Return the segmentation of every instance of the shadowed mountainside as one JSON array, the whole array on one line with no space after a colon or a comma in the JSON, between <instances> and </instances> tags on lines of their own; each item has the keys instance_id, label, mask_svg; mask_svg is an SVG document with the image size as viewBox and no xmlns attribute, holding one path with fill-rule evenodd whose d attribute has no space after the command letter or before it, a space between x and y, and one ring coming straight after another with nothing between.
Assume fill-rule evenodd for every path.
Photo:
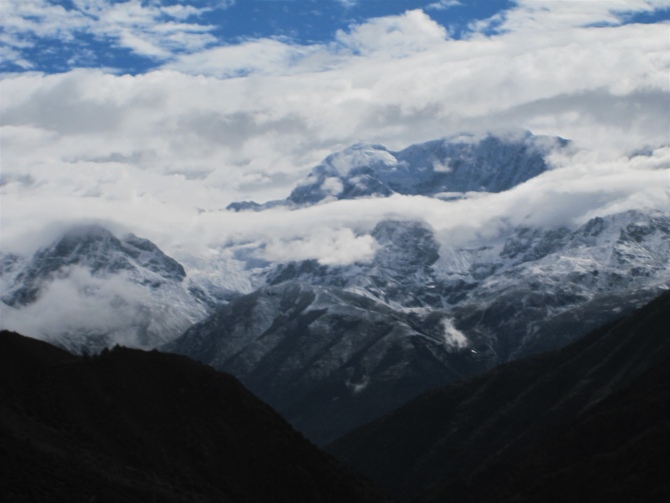
<instances>
[{"instance_id":1,"label":"shadowed mountainside","mask_svg":"<svg viewBox=\"0 0 670 503\"><path fill-rule=\"evenodd\" d=\"M670 449L670 390L667 386L670 366L670 291L629 316L592 333L565 348L504 365L468 380L429 392L392 413L337 440L326 449L402 500L419 502L644 501L661 501L670 496L670 484L662 468Z\"/></svg>"},{"instance_id":2,"label":"shadowed mountainside","mask_svg":"<svg viewBox=\"0 0 670 503\"><path fill-rule=\"evenodd\" d=\"M644 305L668 287L670 268L670 217L629 211L604 218L595 218L576 229L515 229L490 240L486 246L449 248L428 225L414 221L389 220L378 223L370 234L380 246L370 263L325 266L314 259L268 266L266 284L249 294L238 297L162 348L185 355L236 376L252 391L276 409L311 440L321 446L393 410L429 390L468 378L495 366L533 354L562 347Z\"/></svg>"},{"instance_id":3,"label":"shadowed mountainside","mask_svg":"<svg viewBox=\"0 0 670 503\"><path fill-rule=\"evenodd\" d=\"M320 446L363 424L389 412L425 391L476 373L486 368L473 353L445 340L442 313L410 313L395 309L366 296L333 287L316 287L303 283L285 282L278 285L264 288L235 300L204 321L195 325L182 336L165 347L167 351L182 354L234 375L263 400L275 408L308 438Z\"/></svg>"},{"instance_id":4,"label":"shadowed mountainside","mask_svg":"<svg viewBox=\"0 0 670 503\"><path fill-rule=\"evenodd\" d=\"M0 341L0 492L7 502L149 502L254 502L265 501L374 502L391 501L359 476L310 444L272 409L245 389L235 378L180 356L118 347L94 357L77 357L43 342L2 331Z\"/></svg>"}]
</instances>

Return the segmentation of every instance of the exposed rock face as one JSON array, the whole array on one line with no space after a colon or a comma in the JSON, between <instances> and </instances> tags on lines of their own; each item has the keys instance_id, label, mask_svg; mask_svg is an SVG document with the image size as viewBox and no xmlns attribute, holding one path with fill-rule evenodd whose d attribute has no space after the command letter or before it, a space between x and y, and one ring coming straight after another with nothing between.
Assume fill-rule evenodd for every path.
<instances>
[{"instance_id":1,"label":"exposed rock face","mask_svg":"<svg viewBox=\"0 0 670 503\"><path fill-rule=\"evenodd\" d=\"M384 221L371 232L379 243L379 250L370 263L339 267L320 265L313 260L276 265L267 276L270 284L291 280L361 291L396 308L418 307L446 311L461 331L469 337L487 341L492 358L500 362L522 355L562 345L649 300L670 283L670 217L660 214L648 215L635 210L619 214L595 218L575 229L512 228L499 237L481 241L470 247L440 247L430 229L418 222Z\"/></svg>"}]
</instances>

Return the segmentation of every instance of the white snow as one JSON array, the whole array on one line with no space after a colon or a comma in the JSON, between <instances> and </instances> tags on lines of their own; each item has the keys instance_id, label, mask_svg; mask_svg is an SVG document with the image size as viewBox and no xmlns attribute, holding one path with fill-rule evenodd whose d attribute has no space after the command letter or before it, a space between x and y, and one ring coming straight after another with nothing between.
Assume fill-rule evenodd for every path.
<instances>
[{"instance_id":1,"label":"white snow","mask_svg":"<svg viewBox=\"0 0 670 503\"><path fill-rule=\"evenodd\" d=\"M458 350L466 348L469 344L469 342L465 335L455 327L452 320L448 318L444 318L442 321L442 325L444 330L443 336L445 345L450 349L454 349Z\"/></svg>"}]
</instances>

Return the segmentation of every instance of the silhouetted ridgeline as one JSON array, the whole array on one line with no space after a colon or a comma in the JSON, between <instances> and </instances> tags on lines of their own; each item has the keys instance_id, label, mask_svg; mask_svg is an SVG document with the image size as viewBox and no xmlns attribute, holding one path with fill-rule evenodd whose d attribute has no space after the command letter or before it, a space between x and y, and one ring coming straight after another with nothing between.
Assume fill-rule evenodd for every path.
<instances>
[{"instance_id":1,"label":"silhouetted ridgeline","mask_svg":"<svg viewBox=\"0 0 670 503\"><path fill-rule=\"evenodd\" d=\"M94 357L77 357L47 344L9 332L0 333L0 493L6 502L223 502L381 502L390 500L363 479L309 443L273 410L245 389L235 378L180 356L118 348Z\"/></svg>"}]
</instances>

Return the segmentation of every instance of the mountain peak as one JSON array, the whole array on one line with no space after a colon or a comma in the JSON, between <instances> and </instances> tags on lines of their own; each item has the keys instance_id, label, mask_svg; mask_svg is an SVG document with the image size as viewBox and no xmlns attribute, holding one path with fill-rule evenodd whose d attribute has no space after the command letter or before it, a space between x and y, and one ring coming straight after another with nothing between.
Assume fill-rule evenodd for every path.
<instances>
[{"instance_id":1,"label":"mountain peak","mask_svg":"<svg viewBox=\"0 0 670 503\"><path fill-rule=\"evenodd\" d=\"M227 209L235 211L253 210L257 211L280 205L299 207L340 199L354 199L364 197L386 197L393 194L414 195L437 197L444 193L463 192L502 192L541 174L549 168L545 158L553 149L565 147L568 143L565 139L536 136L529 132L523 134L502 136L491 134L481 137L470 134L462 134L413 145L396 152L388 150L385 146L376 144L357 144L330 155L314 168L303 182L298 185L285 201L274 201L261 205L252 202L232 203Z\"/></svg>"},{"instance_id":2,"label":"mountain peak","mask_svg":"<svg viewBox=\"0 0 670 503\"><path fill-rule=\"evenodd\" d=\"M158 286L163 280L182 282L186 275L183 266L163 253L157 246L148 240L129 234L120 238L99 224L72 226L50 245L38 250L33 257L26 269L17 276L17 282L22 285L14 294L2 300L9 305L28 305L37 299L42 284L51 280L55 275L69 267L80 266L90 270L91 275L102 276L122 272L126 272L138 278L143 275L142 270L151 271L156 277L150 281L154 286Z\"/></svg>"},{"instance_id":3,"label":"mountain peak","mask_svg":"<svg viewBox=\"0 0 670 503\"><path fill-rule=\"evenodd\" d=\"M74 351L85 349L96 351L119 342L131 346L152 348L176 336L211 310L210 299L190 280L186 281L186 271L180 263L165 254L152 242L132 234L118 235L102 225L73 225L49 245L40 249L31 257L4 256L0 262L4 282L2 295L3 327L21 331L35 337L50 340L57 339L58 343ZM41 315L35 320L34 312Z\"/></svg>"}]
</instances>

